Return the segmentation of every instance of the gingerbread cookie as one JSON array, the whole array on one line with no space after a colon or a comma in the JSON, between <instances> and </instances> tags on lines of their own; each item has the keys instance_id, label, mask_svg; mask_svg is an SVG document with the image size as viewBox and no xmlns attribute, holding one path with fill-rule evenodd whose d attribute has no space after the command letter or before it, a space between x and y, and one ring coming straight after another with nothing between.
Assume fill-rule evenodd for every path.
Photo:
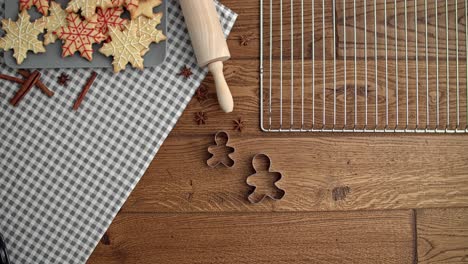
<instances>
[{"instance_id":1,"label":"gingerbread cookie","mask_svg":"<svg viewBox=\"0 0 468 264\"><path fill-rule=\"evenodd\" d=\"M90 61L92 60L93 50L92 44L99 43L108 38L96 29L97 23L97 15L91 17L89 21L83 21L78 14L71 13L67 17L68 26L62 27L55 32L59 39L63 41L62 53L62 57L71 56L76 52L80 52L81 56L86 59Z\"/></svg>"},{"instance_id":2,"label":"gingerbread cookie","mask_svg":"<svg viewBox=\"0 0 468 264\"><path fill-rule=\"evenodd\" d=\"M40 20L45 22L45 28L47 32L44 37L44 45L48 45L55 42L57 39L57 37L53 32L67 25L67 17L68 13L57 3L55 2L51 2L50 11L50 16L44 17L43 16Z\"/></svg>"},{"instance_id":3,"label":"gingerbread cookie","mask_svg":"<svg viewBox=\"0 0 468 264\"><path fill-rule=\"evenodd\" d=\"M97 11L97 24L96 29L104 35L108 37L109 37L109 27L111 26L119 28L121 30L123 30L128 21L128 20L121 18L121 16L124 11L122 7L115 7L111 8L104 9L98 8ZM108 41L110 41L110 38L108 38Z\"/></svg>"},{"instance_id":4,"label":"gingerbread cookie","mask_svg":"<svg viewBox=\"0 0 468 264\"><path fill-rule=\"evenodd\" d=\"M13 50L17 63L21 64L27 56L27 51L32 51L35 53L39 53L46 52L43 43L38 38L39 34L43 33L46 24L42 21L30 22L30 16L26 10L23 10L19 15L18 19L15 23L10 19L6 19L2 20L3 28L7 34L2 38L0 38L0 49L7 50Z\"/></svg>"},{"instance_id":5,"label":"gingerbread cookie","mask_svg":"<svg viewBox=\"0 0 468 264\"><path fill-rule=\"evenodd\" d=\"M132 23L132 26L136 26L137 30L137 35L140 36L150 38L151 42L158 43L164 40L166 40L166 36L164 35L162 31L158 30L156 27L161 23L161 19L163 15L162 13L157 13L154 18L151 19L146 17L141 16L136 19L134 23Z\"/></svg>"},{"instance_id":6,"label":"gingerbread cookie","mask_svg":"<svg viewBox=\"0 0 468 264\"><path fill-rule=\"evenodd\" d=\"M44 15L48 15L49 5L49 0L20 0L19 3L19 5L20 11L27 10L31 8L32 6L36 6L37 10Z\"/></svg>"},{"instance_id":7,"label":"gingerbread cookie","mask_svg":"<svg viewBox=\"0 0 468 264\"><path fill-rule=\"evenodd\" d=\"M139 0L138 7L133 9L129 10L132 19L134 19L142 15L147 17L150 18L154 18L155 16L153 9L158 6L162 4L162 0Z\"/></svg>"},{"instance_id":8,"label":"gingerbread cookie","mask_svg":"<svg viewBox=\"0 0 468 264\"><path fill-rule=\"evenodd\" d=\"M103 45L103 47L98 51L107 56L113 56L114 58L112 63L116 73L124 69L129 62L134 67L140 69L144 68L143 60L142 56L149 50L149 46L151 42L150 38L137 35L137 29L136 25L133 25L134 21L131 21L129 26L124 31L120 31L118 28L110 27L110 36L112 41Z\"/></svg>"},{"instance_id":9,"label":"gingerbread cookie","mask_svg":"<svg viewBox=\"0 0 468 264\"><path fill-rule=\"evenodd\" d=\"M91 19L96 13L96 8L100 7L101 8L105 9L106 8L112 7L112 1L110 0L71 0L68 4L68 5L66 9L69 13L74 12L76 13L81 10L81 14L88 20L92 20Z\"/></svg>"}]
</instances>

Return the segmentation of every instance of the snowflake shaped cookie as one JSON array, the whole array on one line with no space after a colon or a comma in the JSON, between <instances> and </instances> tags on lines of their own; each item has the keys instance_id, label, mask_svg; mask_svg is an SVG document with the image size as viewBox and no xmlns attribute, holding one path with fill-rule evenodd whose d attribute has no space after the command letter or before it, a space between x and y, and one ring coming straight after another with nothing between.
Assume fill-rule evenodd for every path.
<instances>
[{"instance_id":1,"label":"snowflake shaped cookie","mask_svg":"<svg viewBox=\"0 0 468 264\"><path fill-rule=\"evenodd\" d=\"M106 56L113 56L114 58L112 63L114 67L114 71L118 72L124 69L129 62L134 67L142 70L144 66L142 57L148 50L151 42L150 38L137 35L136 25L134 26L132 21L125 31L120 31L118 28L110 27L110 31L111 42L105 44L99 51Z\"/></svg>"},{"instance_id":2,"label":"snowflake shaped cookie","mask_svg":"<svg viewBox=\"0 0 468 264\"><path fill-rule=\"evenodd\" d=\"M164 40L166 40L166 37L160 29L159 31L156 27L161 23L161 19L163 15L162 13L157 13L154 18L151 19L146 17L141 16L134 20L134 23L132 23L132 26L136 26L137 30L137 35L144 37L150 38L152 43L153 42L158 43Z\"/></svg>"},{"instance_id":3,"label":"snowflake shaped cookie","mask_svg":"<svg viewBox=\"0 0 468 264\"><path fill-rule=\"evenodd\" d=\"M45 23L45 28L47 32L44 37L44 45L48 45L55 42L57 39L57 37L53 32L67 25L67 17L68 13L58 4L55 2L51 2L50 11L51 11L50 16L44 17L39 20L46 22Z\"/></svg>"},{"instance_id":4,"label":"snowflake shaped cookie","mask_svg":"<svg viewBox=\"0 0 468 264\"><path fill-rule=\"evenodd\" d=\"M69 12L74 12L76 13L81 10L82 14L87 20L91 20L93 16L94 16L96 12L96 8L100 7L106 9L104 8L112 7L112 1L110 0L71 0L68 4L67 9L65 9Z\"/></svg>"},{"instance_id":5,"label":"snowflake shaped cookie","mask_svg":"<svg viewBox=\"0 0 468 264\"><path fill-rule=\"evenodd\" d=\"M30 9L32 6L36 6L37 9L41 14L46 15L48 14L49 6L49 0L20 0L19 4L20 10L21 11Z\"/></svg>"},{"instance_id":6,"label":"snowflake shaped cookie","mask_svg":"<svg viewBox=\"0 0 468 264\"><path fill-rule=\"evenodd\" d=\"M32 51L35 53L41 53L46 51L42 42L38 40L38 35L44 32L45 22L41 21L30 22L30 17L26 9L20 13L17 21L15 22L9 19L2 20L3 28L7 35L0 39L0 49L7 50L13 50L17 63L20 64L26 59L28 51Z\"/></svg>"},{"instance_id":7,"label":"snowflake shaped cookie","mask_svg":"<svg viewBox=\"0 0 468 264\"><path fill-rule=\"evenodd\" d=\"M59 39L63 41L62 53L62 57L71 56L77 51L79 51L82 57L90 61L92 60L93 50L92 45L95 43L99 43L108 38L96 29L97 23L97 17L93 16L90 21L84 21L76 14L72 14L67 15L68 26L62 27L55 32Z\"/></svg>"}]
</instances>

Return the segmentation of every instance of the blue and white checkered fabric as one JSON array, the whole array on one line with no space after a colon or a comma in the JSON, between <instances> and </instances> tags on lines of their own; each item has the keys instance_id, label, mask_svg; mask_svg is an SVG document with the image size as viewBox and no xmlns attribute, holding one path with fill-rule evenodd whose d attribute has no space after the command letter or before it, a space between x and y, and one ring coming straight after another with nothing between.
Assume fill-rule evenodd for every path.
<instances>
[{"instance_id":1,"label":"blue and white checkered fabric","mask_svg":"<svg viewBox=\"0 0 468 264\"><path fill-rule=\"evenodd\" d=\"M83 69L71 70L42 70L42 81L57 94L53 98L49 98L34 88L15 109L8 102L18 89L18 85L5 81L0 81L0 231L6 239L12 264L63 263L84 263L147 168L190 100L206 74L205 70L198 68L177 0L168 0L168 52L166 60L160 67L142 71L129 69L119 74L114 74L111 69L97 70L99 76L78 112L72 111L72 105L90 74L90 70ZM230 32L237 15L218 3L218 9L226 35ZM57 85L57 78L62 71L73 77L68 88ZM185 64L193 69L194 75L187 80L178 74ZM0 58L0 73L17 76L15 70L8 68ZM4 4L5 0L0 0L0 16L3 17Z\"/></svg>"}]
</instances>

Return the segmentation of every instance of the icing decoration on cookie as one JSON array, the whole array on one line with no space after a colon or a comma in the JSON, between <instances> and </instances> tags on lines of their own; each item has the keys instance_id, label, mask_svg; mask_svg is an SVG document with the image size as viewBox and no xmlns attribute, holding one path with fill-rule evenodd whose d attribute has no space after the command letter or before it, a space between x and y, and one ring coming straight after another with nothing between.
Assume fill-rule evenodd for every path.
<instances>
[{"instance_id":1,"label":"icing decoration on cookie","mask_svg":"<svg viewBox=\"0 0 468 264\"><path fill-rule=\"evenodd\" d=\"M50 11L50 16L44 17L43 17L39 20L45 22L45 28L47 32L44 37L44 45L48 45L55 42L57 39L57 37L53 32L67 25L67 17L68 13L58 4L55 2L51 2Z\"/></svg>"},{"instance_id":2,"label":"icing decoration on cookie","mask_svg":"<svg viewBox=\"0 0 468 264\"><path fill-rule=\"evenodd\" d=\"M134 21L131 21L129 26L124 31L120 31L118 28L110 27L109 31L112 41L104 44L102 48L98 51L107 56L113 56L114 58L112 63L114 67L114 71L118 72L124 69L129 62L134 68L143 69L144 65L142 56L148 51L151 40L147 37L138 36L137 33L136 26L132 25Z\"/></svg>"},{"instance_id":3,"label":"icing decoration on cookie","mask_svg":"<svg viewBox=\"0 0 468 264\"><path fill-rule=\"evenodd\" d=\"M97 23L96 30L97 30L103 34L103 35L108 36L109 28L111 26L117 27L121 30L123 30L127 22L127 20L121 18L121 16L124 10L120 7L116 7L112 8L109 8L104 10L100 8L97 9Z\"/></svg>"},{"instance_id":4,"label":"icing decoration on cookie","mask_svg":"<svg viewBox=\"0 0 468 264\"><path fill-rule=\"evenodd\" d=\"M20 11L27 10L31 8L32 6L36 6L36 7L41 14L46 15L48 14L49 6L49 0L20 0L19 5L20 3Z\"/></svg>"},{"instance_id":5,"label":"icing decoration on cookie","mask_svg":"<svg viewBox=\"0 0 468 264\"><path fill-rule=\"evenodd\" d=\"M93 50L92 45L95 43L99 43L108 38L96 29L97 21L97 15L93 16L89 21L85 21L81 20L80 16L76 14L72 13L67 16L68 26L62 27L55 32L59 39L63 41L62 53L62 57L71 56L77 51L79 51L82 57L90 61L92 60Z\"/></svg>"},{"instance_id":6,"label":"icing decoration on cookie","mask_svg":"<svg viewBox=\"0 0 468 264\"><path fill-rule=\"evenodd\" d=\"M69 13L73 12L77 13L80 9L81 11L83 16L88 20L89 20L95 15L97 7L106 8L112 7L112 3L111 0L71 0L68 4L68 5L66 9Z\"/></svg>"},{"instance_id":7,"label":"icing decoration on cookie","mask_svg":"<svg viewBox=\"0 0 468 264\"><path fill-rule=\"evenodd\" d=\"M136 19L134 23L132 23L132 26L136 26L137 30L137 35L139 36L148 37L153 42L158 43L164 40L166 40L166 36L164 36L163 32L157 29L156 27L161 23L161 19L163 15L162 13L157 13L153 19L141 16Z\"/></svg>"},{"instance_id":8,"label":"icing decoration on cookie","mask_svg":"<svg viewBox=\"0 0 468 264\"><path fill-rule=\"evenodd\" d=\"M17 63L20 64L26 59L28 51L32 51L35 53L41 53L46 51L42 42L38 40L38 35L44 32L45 24L43 21L30 22L30 16L26 9L19 14L18 20L14 22L10 19L6 19L2 20L3 28L7 34L2 38L0 38L0 49L7 50L13 49Z\"/></svg>"},{"instance_id":9,"label":"icing decoration on cookie","mask_svg":"<svg viewBox=\"0 0 468 264\"><path fill-rule=\"evenodd\" d=\"M154 18L155 14L153 13L153 9L161 4L163 2L160 0L139 0L138 7L130 10L131 18L134 19L142 15L147 17L150 18Z\"/></svg>"}]
</instances>

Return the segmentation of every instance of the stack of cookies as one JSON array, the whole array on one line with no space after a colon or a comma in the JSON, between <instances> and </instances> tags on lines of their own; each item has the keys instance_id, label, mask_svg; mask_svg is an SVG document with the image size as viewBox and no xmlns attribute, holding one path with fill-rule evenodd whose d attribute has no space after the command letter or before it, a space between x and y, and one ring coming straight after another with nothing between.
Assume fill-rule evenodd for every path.
<instances>
[{"instance_id":1,"label":"stack of cookies","mask_svg":"<svg viewBox=\"0 0 468 264\"><path fill-rule=\"evenodd\" d=\"M129 62L134 68L143 69L143 57L149 49L150 43L158 43L166 39L162 32L156 28L161 22L163 13L154 13L153 9L161 4L161 0L70 0L64 10L60 4L53 1L45 0L20 0L20 13L17 21L3 19L2 24L6 34L0 41L0 49L7 50L13 49L17 63L21 64L27 57L27 52L41 53L45 52L45 46L60 40L62 44L62 57L73 56L77 51L85 59L92 61L94 51L92 45L98 43L104 43L98 51L107 56L112 56L114 71L118 72L124 69ZM34 6L44 16L36 21L31 22L28 10ZM40 41L38 36L45 32L44 41ZM123 15L126 11L130 15Z\"/></svg>"}]
</instances>

